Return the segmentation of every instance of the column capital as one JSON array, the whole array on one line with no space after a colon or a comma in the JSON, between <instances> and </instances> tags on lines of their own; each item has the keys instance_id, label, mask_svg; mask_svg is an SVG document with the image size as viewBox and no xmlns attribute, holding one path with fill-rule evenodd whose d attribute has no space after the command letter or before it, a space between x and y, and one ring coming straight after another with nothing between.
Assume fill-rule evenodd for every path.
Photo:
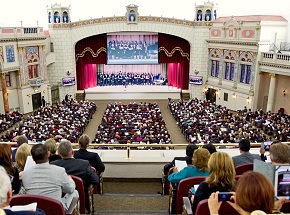
<instances>
[{"instance_id":1,"label":"column capital","mask_svg":"<svg viewBox=\"0 0 290 215\"><path fill-rule=\"evenodd\" d=\"M271 78L275 78L276 76L276 74L274 73L269 73L269 76L271 76Z\"/></svg>"},{"instance_id":2,"label":"column capital","mask_svg":"<svg viewBox=\"0 0 290 215\"><path fill-rule=\"evenodd\" d=\"M1 74L0 72L0 77L1 79L5 79L5 73L3 71Z\"/></svg>"}]
</instances>

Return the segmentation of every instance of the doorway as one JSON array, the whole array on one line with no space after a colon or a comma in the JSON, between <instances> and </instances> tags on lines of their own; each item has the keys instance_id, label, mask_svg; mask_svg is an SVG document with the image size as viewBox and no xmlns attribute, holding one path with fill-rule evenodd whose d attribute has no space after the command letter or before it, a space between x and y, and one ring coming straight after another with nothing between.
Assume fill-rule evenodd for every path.
<instances>
[{"instance_id":1,"label":"doorway","mask_svg":"<svg viewBox=\"0 0 290 215\"><path fill-rule=\"evenodd\" d=\"M212 88L208 88L207 92L206 93L206 100L211 102L212 103L216 102L216 90Z\"/></svg>"},{"instance_id":2,"label":"doorway","mask_svg":"<svg viewBox=\"0 0 290 215\"><path fill-rule=\"evenodd\" d=\"M32 101L33 109L34 111L38 109L42 104L41 103L41 93L35 93L37 94L33 94L32 97Z\"/></svg>"},{"instance_id":3,"label":"doorway","mask_svg":"<svg viewBox=\"0 0 290 215\"><path fill-rule=\"evenodd\" d=\"M51 93L52 105L55 104L57 104L59 101L59 87L57 86L55 87L54 85L51 89Z\"/></svg>"}]
</instances>

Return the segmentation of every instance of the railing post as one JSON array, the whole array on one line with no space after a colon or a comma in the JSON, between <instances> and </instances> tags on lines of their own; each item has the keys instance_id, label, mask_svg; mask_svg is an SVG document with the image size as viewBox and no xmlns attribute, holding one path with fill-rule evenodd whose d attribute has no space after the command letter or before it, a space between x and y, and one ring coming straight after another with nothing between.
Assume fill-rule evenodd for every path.
<instances>
[{"instance_id":1,"label":"railing post","mask_svg":"<svg viewBox=\"0 0 290 215\"><path fill-rule=\"evenodd\" d=\"M128 141L127 144L127 159L126 157L127 160L131 159L130 156L130 141Z\"/></svg>"}]
</instances>

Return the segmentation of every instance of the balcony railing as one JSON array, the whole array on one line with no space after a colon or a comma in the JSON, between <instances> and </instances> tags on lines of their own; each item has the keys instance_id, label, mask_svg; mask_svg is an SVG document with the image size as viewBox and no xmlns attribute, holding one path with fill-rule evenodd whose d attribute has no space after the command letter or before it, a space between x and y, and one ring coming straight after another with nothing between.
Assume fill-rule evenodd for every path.
<instances>
[{"instance_id":1,"label":"balcony railing","mask_svg":"<svg viewBox=\"0 0 290 215\"><path fill-rule=\"evenodd\" d=\"M281 65L290 66L290 52L289 54L273 53L266 52L262 52L260 63L278 64Z\"/></svg>"}]
</instances>

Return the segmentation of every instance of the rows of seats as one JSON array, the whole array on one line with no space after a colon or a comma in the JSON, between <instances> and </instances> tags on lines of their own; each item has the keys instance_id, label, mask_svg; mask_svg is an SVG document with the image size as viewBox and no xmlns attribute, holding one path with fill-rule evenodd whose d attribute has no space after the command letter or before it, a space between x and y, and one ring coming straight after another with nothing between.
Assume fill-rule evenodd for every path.
<instances>
[{"instance_id":1,"label":"rows of seats","mask_svg":"<svg viewBox=\"0 0 290 215\"><path fill-rule=\"evenodd\" d=\"M4 132L5 131L9 128L13 126L16 123L22 120L23 116L23 114L16 110L15 110L11 112L6 114L0 114L0 133Z\"/></svg>"},{"instance_id":2,"label":"rows of seats","mask_svg":"<svg viewBox=\"0 0 290 215\"><path fill-rule=\"evenodd\" d=\"M262 130L258 128L251 122L247 120L245 116L242 116L231 111L225 107L203 100L195 98L187 102L170 100L168 105L181 130L184 134L189 143L195 143L236 143L245 138L250 140L252 142L262 142L268 140L269 138Z\"/></svg>"},{"instance_id":3,"label":"rows of seats","mask_svg":"<svg viewBox=\"0 0 290 215\"><path fill-rule=\"evenodd\" d=\"M134 102L127 105L120 103L109 103L106 109L101 123L98 127L98 130L92 143L123 143L125 144L129 142L132 143L142 143L151 144L155 143L160 144L167 143L171 143L170 136L168 132L158 104L154 103L146 103L146 102L138 104Z\"/></svg>"}]
</instances>

